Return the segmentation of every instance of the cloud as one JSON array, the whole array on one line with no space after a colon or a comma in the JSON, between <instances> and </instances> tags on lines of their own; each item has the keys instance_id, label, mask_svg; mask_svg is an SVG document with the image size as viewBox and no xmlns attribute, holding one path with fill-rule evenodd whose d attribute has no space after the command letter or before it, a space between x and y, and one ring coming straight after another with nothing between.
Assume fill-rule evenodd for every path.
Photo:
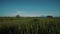
<instances>
[{"instance_id":1,"label":"cloud","mask_svg":"<svg viewBox=\"0 0 60 34\"><path fill-rule=\"evenodd\" d=\"M16 14L21 15L19 14L23 14L23 11L16 11Z\"/></svg>"},{"instance_id":2,"label":"cloud","mask_svg":"<svg viewBox=\"0 0 60 34\"><path fill-rule=\"evenodd\" d=\"M9 16L13 16L20 15L22 16L23 15L23 11L15 11L17 12L12 12L8 14L5 15Z\"/></svg>"}]
</instances>

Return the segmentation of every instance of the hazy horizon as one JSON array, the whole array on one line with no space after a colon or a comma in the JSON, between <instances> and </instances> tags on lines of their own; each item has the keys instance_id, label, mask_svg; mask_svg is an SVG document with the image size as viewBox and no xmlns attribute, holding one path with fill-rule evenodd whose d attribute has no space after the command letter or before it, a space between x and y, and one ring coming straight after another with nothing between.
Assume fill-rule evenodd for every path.
<instances>
[{"instance_id":1,"label":"hazy horizon","mask_svg":"<svg viewBox=\"0 0 60 34\"><path fill-rule=\"evenodd\" d=\"M23 16L28 16L32 17L37 16L46 16L50 15L56 17L60 17L60 0L0 0L0 16L14 16L18 15Z\"/></svg>"}]
</instances>

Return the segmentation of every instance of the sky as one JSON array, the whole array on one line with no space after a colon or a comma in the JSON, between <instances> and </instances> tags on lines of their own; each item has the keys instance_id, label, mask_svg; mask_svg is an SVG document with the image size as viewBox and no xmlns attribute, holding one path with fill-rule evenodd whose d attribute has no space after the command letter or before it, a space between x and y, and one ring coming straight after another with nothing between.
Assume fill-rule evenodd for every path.
<instances>
[{"instance_id":1,"label":"sky","mask_svg":"<svg viewBox=\"0 0 60 34\"><path fill-rule=\"evenodd\" d=\"M23 16L28 16L32 17L37 16L49 16L47 15L55 16L59 16L60 18L60 0L0 0L0 16L14 16L18 15Z\"/></svg>"}]
</instances>

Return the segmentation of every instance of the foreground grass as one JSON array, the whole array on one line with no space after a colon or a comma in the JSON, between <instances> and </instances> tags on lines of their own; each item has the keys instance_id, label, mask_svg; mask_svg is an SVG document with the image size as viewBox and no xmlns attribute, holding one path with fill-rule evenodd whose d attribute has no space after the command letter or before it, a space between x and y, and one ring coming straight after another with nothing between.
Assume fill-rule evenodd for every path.
<instances>
[{"instance_id":1,"label":"foreground grass","mask_svg":"<svg viewBox=\"0 0 60 34\"><path fill-rule=\"evenodd\" d=\"M1 18L0 19L0 34L60 34L60 19L58 18L30 18L26 17L28 18L20 17L22 18L9 17L10 18L7 17L3 18L5 17Z\"/></svg>"}]
</instances>

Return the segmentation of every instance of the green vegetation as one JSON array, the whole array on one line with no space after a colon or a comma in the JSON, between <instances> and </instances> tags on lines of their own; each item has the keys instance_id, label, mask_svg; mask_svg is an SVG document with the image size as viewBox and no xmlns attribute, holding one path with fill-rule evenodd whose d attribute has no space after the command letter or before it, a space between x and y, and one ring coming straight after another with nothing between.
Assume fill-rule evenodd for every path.
<instances>
[{"instance_id":1,"label":"green vegetation","mask_svg":"<svg viewBox=\"0 0 60 34\"><path fill-rule=\"evenodd\" d=\"M12 17L0 17L0 34L60 34L60 18L46 18L34 17L18 17L20 18Z\"/></svg>"}]
</instances>

